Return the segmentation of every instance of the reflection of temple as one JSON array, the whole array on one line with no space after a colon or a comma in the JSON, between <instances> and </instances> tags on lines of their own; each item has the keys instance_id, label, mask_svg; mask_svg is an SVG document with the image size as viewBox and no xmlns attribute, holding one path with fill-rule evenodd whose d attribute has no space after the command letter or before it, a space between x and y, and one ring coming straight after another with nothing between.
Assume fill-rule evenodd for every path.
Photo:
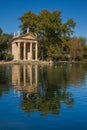
<instances>
[{"instance_id":1,"label":"reflection of temple","mask_svg":"<svg viewBox=\"0 0 87 130\"><path fill-rule=\"evenodd\" d=\"M29 92L30 93L34 93L32 92L36 93L37 92L38 78L38 71L37 73L38 69L38 67L36 64L35 66L29 65L22 65L24 66L17 65L13 65L12 68L12 84L14 87L14 89L16 89L20 91L20 90Z\"/></svg>"}]
</instances>

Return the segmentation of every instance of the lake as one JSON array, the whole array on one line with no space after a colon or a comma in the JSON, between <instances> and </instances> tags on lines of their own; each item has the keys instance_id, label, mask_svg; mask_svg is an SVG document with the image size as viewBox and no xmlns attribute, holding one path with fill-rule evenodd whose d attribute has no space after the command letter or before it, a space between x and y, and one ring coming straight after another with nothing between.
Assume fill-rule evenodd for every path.
<instances>
[{"instance_id":1,"label":"lake","mask_svg":"<svg viewBox=\"0 0 87 130\"><path fill-rule=\"evenodd\" d=\"M45 66L37 65L0 65L0 130L54 130L87 130L87 64L78 64L64 63L60 63L57 65L47 65L49 66L43 65Z\"/></svg>"}]
</instances>

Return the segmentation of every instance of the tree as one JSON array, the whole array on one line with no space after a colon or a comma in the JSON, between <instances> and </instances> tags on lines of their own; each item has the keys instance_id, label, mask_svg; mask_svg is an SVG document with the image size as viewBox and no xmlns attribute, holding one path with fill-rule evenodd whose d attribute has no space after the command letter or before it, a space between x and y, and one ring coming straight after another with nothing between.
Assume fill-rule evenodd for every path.
<instances>
[{"instance_id":1,"label":"tree","mask_svg":"<svg viewBox=\"0 0 87 130\"><path fill-rule=\"evenodd\" d=\"M22 26L21 24L20 27L22 30L24 34L26 32L28 27L29 27L30 32L36 33L34 32L36 32L37 24L37 17L39 16L30 11L27 12L21 17L18 19L22 22Z\"/></svg>"},{"instance_id":2,"label":"tree","mask_svg":"<svg viewBox=\"0 0 87 130\"><path fill-rule=\"evenodd\" d=\"M0 37L2 35L3 31L0 27Z\"/></svg>"},{"instance_id":3,"label":"tree","mask_svg":"<svg viewBox=\"0 0 87 130\"><path fill-rule=\"evenodd\" d=\"M48 49L48 48L51 49L52 47L57 46L59 46L56 48L59 48L60 46L60 51L62 46L64 46L64 49L68 47L67 46L65 43L67 43L70 38L70 37L73 33L73 28L75 27L75 23L73 19L71 19L67 20L64 24L62 21L61 15L61 11L55 11L51 12L47 10L42 10L39 14L35 14L30 11L27 12L21 17L18 19L23 23L20 26L20 27L24 33L26 31L29 26L30 32L35 33L37 33L38 38L39 42L39 54L40 58L45 59L47 59L49 55ZM53 52L54 54L55 52L55 51ZM53 55L57 56L55 54ZM49 52L50 51L52 50L49 50Z\"/></svg>"},{"instance_id":4,"label":"tree","mask_svg":"<svg viewBox=\"0 0 87 130\"><path fill-rule=\"evenodd\" d=\"M76 37L73 37L71 40L70 54L72 58L72 59L76 60L75 59L79 60L82 59L83 55L84 39L83 41L83 39L79 37L80 38Z\"/></svg>"},{"instance_id":5,"label":"tree","mask_svg":"<svg viewBox=\"0 0 87 130\"><path fill-rule=\"evenodd\" d=\"M83 58L86 59L87 59L87 45L85 45L83 49Z\"/></svg>"},{"instance_id":6,"label":"tree","mask_svg":"<svg viewBox=\"0 0 87 130\"><path fill-rule=\"evenodd\" d=\"M56 60L61 59L62 55L61 53L62 51L61 52L62 48L60 48L57 44L53 45L55 44L51 44L48 49L47 54L48 54L48 58L55 61Z\"/></svg>"},{"instance_id":7,"label":"tree","mask_svg":"<svg viewBox=\"0 0 87 130\"><path fill-rule=\"evenodd\" d=\"M0 30L0 60L6 60L6 57L11 50L11 43L12 35L4 33L3 32L1 28ZM9 55L11 55L10 53Z\"/></svg>"}]
</instances>

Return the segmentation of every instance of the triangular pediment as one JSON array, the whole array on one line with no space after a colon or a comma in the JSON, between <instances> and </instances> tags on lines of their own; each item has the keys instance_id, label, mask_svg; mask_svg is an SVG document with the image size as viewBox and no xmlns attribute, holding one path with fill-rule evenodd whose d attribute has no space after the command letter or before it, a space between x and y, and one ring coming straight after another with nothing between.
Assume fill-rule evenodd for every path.
<instances>
[{"instance_id":1,"label":"triangular pediment","mask_svg":"<svg viewBox=\"0 0 87 130\"><path fill-rule=\"evenodd\" d=\"M35 40L37 38L33 35L31 34L27 34L20 37L23 39L30 39Z\"/></svg>"},{"instance_id":2,"label":"triangular pediment","mask_svg":"<svg viewBox=\"0 0 87 130\"><path fill-rule=\"evenodd\" d=\"M32 40L37 40L37 36L30 33L28 33L18 36L16 36L12 39L24 39L27 40L25 39Z\"/></svg>"}]
</instances>

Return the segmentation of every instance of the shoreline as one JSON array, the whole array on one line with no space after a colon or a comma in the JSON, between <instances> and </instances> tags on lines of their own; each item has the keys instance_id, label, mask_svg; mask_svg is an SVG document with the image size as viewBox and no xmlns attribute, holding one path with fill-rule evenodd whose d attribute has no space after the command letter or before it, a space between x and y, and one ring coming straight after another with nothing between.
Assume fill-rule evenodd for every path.
<instances>
[{"instance_id":1,"label":"shoreline","mask_svg":"<svg viewBox=\"0 0 87 130\"><path fill-rule=\"evenodd\" d=\"M16 65L14 64L21 65L25 64L28 65L26 64L33 65L49 65L54 63L51 61L52 62L48 61L0 61L0 65Z\"/></svg>"},{"instance_id":2,"label":"shoreline","mask_svg":"<svg viewBox=\"0 0 87 130\"><path fill-rule=\"evenodd\" d=\"M27 64L34 65L38 64L36 65L50 65L62 63L83 63L87 64L87 61L59 61L56 63L55 63L52 61L0 61L0 65L16 65L14 64L20 65Z\"/></svg>"}]
</instances>

